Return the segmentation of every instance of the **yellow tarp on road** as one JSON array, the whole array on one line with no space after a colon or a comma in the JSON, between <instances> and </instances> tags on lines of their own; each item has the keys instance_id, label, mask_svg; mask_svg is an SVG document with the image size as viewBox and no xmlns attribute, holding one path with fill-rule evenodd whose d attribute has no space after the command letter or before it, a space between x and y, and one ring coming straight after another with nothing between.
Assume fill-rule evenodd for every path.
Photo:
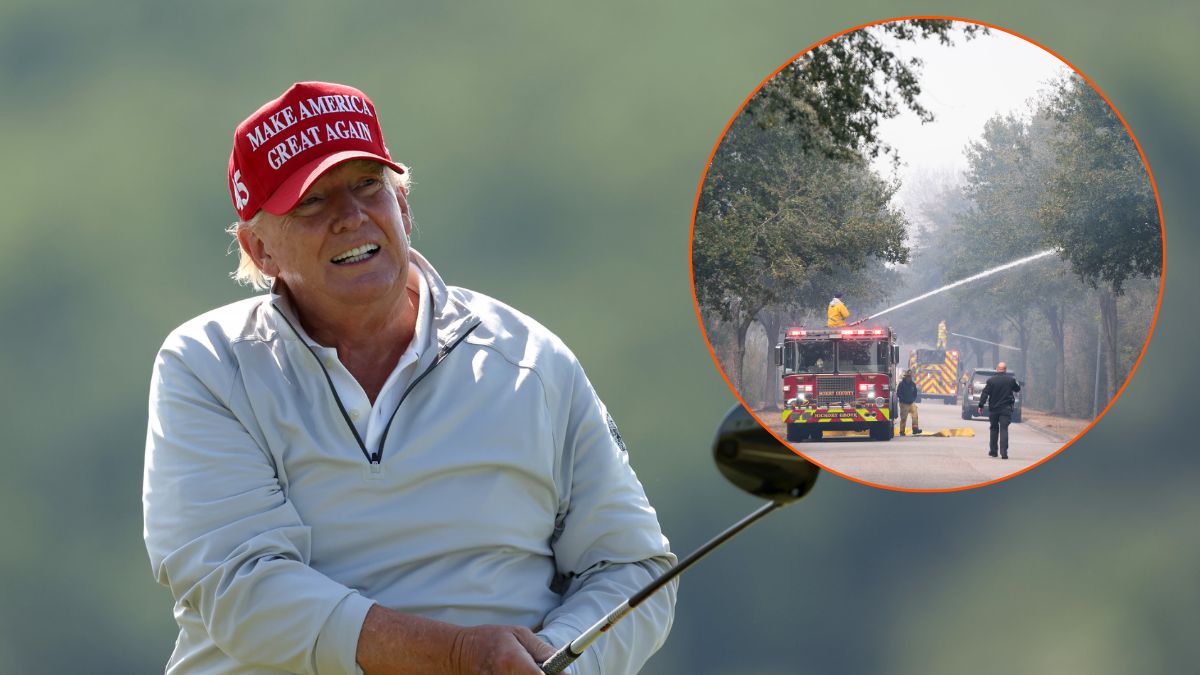
<instances>
[{"instance_id":1,"label":"yellow tarp on road","mask_svg":"<svg viewBox=\"0 0 1200 675\"><path fill-rule=\"evenodd\" d=\"M936 431L925 431L920 434L908 434L908 436L933 437L974 437L975 433L973 429L969 428L953 428ZM846 431L828 430L823 433L823 438L840 437L867 437L868 431Z\"/></svg>"},{"instance_id":2,"label":"yellow tarp on road","mask_svg":"<svg viewBox=\"0 0 1200 675\"><path fill-rule=\"evenodd\" d=\"M974 437L975 433L973 429L969 428L953 428L949 429L944 429L934 432L923 432L920 434L911 434L915 436L932 437Z\"/></svg>"}]
</instances>

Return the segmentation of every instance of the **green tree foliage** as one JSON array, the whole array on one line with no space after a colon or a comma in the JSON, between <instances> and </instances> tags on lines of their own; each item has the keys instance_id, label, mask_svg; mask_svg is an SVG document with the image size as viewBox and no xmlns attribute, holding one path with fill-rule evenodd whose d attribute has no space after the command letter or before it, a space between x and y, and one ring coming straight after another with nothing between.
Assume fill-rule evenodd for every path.
<instances>
[{"instance_id":1,"label":"green tree foliage","mask_svg":"<svg viewBox=\"0 0 1200 675\"><path fill-rule=\"evenodd\" d=\"M898 115L904 105L928 121L933 115L918 102L920 59L900 59L882 40L885 35L902 40L935 39L949 45L956 29L970 38L985 28L942 20L913 20L888 23L848 33L808 51L765 83L726 133L707 173L698 206L693 246L693 275L699 303L733 324L737 339L731 364L735 381L739 381L747 328L766 307L782 310L824 302L832 291L856 292L860 300L879 298L884 264L908 261L903 217L888 204L897 187L882 180L871 171L866 159L888 150L877 136L878 121Z\"/></svg>"},{"instance_id":2,"label":"green tree foliage","mask_svg":"<svg viewBox=\"0 0 1200 675\"><path fill-rule=\"evenodd\" d=\"M908 261L903 217L888 204L896 188L875 175L862 157L840 159L801 151L783 126L763 127L744 115L734 122L715 155L700 195L693 238L693 270L697 297L703 309L717 312L723 320L732 321L738 336L732 377L739 381L746 329L764 308L774 305L810 305L827 301L836 274L839 283L867 286L862 280L871 259L893 262Z\"/></svg>"},{"instance_id":3,"label":"green tree foliage","mask_svg":"<svg viewBox=\"0 0 1200 675\"><path fill-rule=\"evenodd\" d=\"M1154 296L1145 283L1130 284L1160 271L1161 245L1154 202L1146 173L1130 137L1104 100L1079 80L1059 83L1054 93L1037 103L1028 115L1003 114L988 121L981 136L967 147L968 168L957 208L945 208L956 201L945 191L922 209L927 228L919 232L915 268L909 274L911 292L921 292L1047 248L1057 249L1059 258L1044 259L951 291L941 311L953 326L967 327L975 337L1016 345L1021 351L1002 354L1000 348L959 340L958 347L974 354L974 365L988 366L1005 359L1028 379L1027 399L1056 413L1094 414L1093 387L1098 372L1107 389L1104 400L1112 400L1143 343ZM1128 331L1117 330L1118 295L1135 286L1137 323ZM1105 360L1099 371L1095 366L1097 315L1102 329ZM925 325L932 325L937 317L925 316Z\"/></svg>"},{"instance_id":4,"label":"green tree foliage","mask_svg":"<svg viewBox=\"0 0 1200 675\"><path fill-rule=\"evenodd\" d=\"M872 158L890 149L878 139L877 131L880 120L896 117L905 106L925 121L931 121L934 115L917 100L921 90L919 80L920 58L902 59L889 49L881 38L889 35L898 40L937 39L943 44L953 44L952 36L958 29L969 39L989 29L981 26L946 20L921 19L891 22L848 33L813 48L787 66L765 84L745 112L764 125L785 124L805 150L819 149L841 157L860 152Z\"/></svg>"},{"instance_id":5,"label":"green tree foliage","mask_svg":"<svg viewBox=\"0 0 1200 675\"><path fill-rule=\"evenodd\" d=\"M1132 137L1109 104L1077 75L1060 83L1047 108L1062 129L1054 144L1055 164L1039 214L1046 233L1046 240L1057 247L1079 277L1093 288L1099 288L1100 313L1107 354L1108 398L1114 398L1124 377L1124 366L1121 362L1117 302L1129 280L1160 275L1163 255L1160 223L1150 179Z\"/></svg>"},{"instance_id":6,"label":"green tree foliage","mask_svg":"<svg viewBox=\"0 0 1200 675\"><path fill-rule=\"evenodd\" d=\"M958 246L956 270L962 275L1032 254L1045 248L1045 233L1037 217L1039 206L1044 198L1046 182L1054 166L1052 143L1056 131L1054 121L1043 111L1037 111L1029 121L1011 114L992 118L985 125L982 137L967 147L968 169L964 193L972 205L965 213L960 229L965 246ZM1020 350L1016 358L1017 373L1029 374L1028 357L1036 324L1044 325L1050 334L1054 364L1047 382L1035 382L1036 387L1052 394L1051 410L1060 414L1066 410L1063 305L1076 291L1062 275L1062 265L1052 261L1035 263L1017 275L1002 275L986 282L990 300L986 311L1003 316L1012 327Z\"/></svg>"},{"instance_id":7,"label":"green tree foliage","mask_svg":"<svg viewBox=\"0 0 1200 675\"><path fill-rule=\"evenodd\" d=\"M1047 241L1058 247L1080 277L1094 287L1104 283L1117 295L1122 295L1125 282L1131 278L1156 276L1161 273L1162 239L1155 198L1148 174L1132 138L1114 111L1096 91L1076 76L1060 85L1049 105L1049 110L1061 127L1062 134L1055 142L1055 165L1040 215L1045 227Z\"/></svg>"}]
</instances>

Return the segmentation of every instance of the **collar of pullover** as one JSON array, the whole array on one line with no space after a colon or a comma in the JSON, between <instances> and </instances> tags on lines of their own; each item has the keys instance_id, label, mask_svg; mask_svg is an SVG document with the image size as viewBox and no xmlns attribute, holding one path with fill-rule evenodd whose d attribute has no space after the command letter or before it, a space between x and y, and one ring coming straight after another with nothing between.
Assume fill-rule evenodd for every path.
<instances>
[{"instance_id":1,"label":"collar of pullover","mask_svg":"<svg viewBox=\"0 0 1200 675\"><path fill-rule=\"evenodd\" d=\"M430 262L416 250L410 248L409 262L423 276L430 295L434 332L438 353L442 352L461 338L481 321L468 306L455 297L451 288L447 286ZM267 341L279 338L300 340L300 337L285 327L281 330L280 313L296 326L300 325L289 295L277 280L260 309L265 310L275 307L279 311L260 311L252 313L240 339Z\"/></svg>"}]
</instances>

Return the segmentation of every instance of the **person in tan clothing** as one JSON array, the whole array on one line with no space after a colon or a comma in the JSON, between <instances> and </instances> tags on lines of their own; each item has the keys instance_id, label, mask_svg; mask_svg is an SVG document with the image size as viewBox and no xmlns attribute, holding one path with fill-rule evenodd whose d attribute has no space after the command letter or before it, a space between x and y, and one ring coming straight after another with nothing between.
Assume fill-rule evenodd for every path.
<instances>
[{"instance_id":1,"label":"person in tan clothing","mask_svg":"<svg viewBox=\"0 0 1200 675\"><path fill-rule=\"evenodd\" d=\"M896 391L897 397L900 404L900 414L899 435L904 436L907 420L911 413L912 419L912 431L914 435L921 433L918 416L918 407L917 403L920 393L919 389L913 380L912 370L907 370L904 374L901 382Z\"/></svg>"}]
</instances>

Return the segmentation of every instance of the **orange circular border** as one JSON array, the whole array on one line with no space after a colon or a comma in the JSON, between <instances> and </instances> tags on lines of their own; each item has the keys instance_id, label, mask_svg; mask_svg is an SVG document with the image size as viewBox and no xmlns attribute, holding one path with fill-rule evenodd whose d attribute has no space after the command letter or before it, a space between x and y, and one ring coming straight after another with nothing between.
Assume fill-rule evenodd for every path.
<instances>
[{"instance_id":1,"label":"orange circular border","mask_svg":"<svg viewBox=\"0 0 1200 675\"><path fill-rule=\"evenodd\" d=\"M1129 125L1113 103L1093 81L1059 54L1043 45L1016 32L996 25L964 18L938 15L909 15L865 23L842 31L813 44L792 56L761 81L757 87L747 96L721 132L707 160L696 191L689 237L689 278L691 282L694 306L700 330L718 371L739 402L763 428L792 451L826 471L864 485L900 492L929 493L956 492L995 484L1031 470L1058 455L1090 431L1097 422L1104 417L1120 397L1142 361L1157 323L1165 287L1166 265L1166 244L1165 221L1157 185L1142 147ZM807 52L840 36L876 25L914 19L934 19L961 22L984 26L1012 35L1038 47L1059 60L1082 78L1102 97L1121 122L1133 141L1148 175L1157 206L1162 242L1162 256L1159 291L1153 318L1141 351L1113 399L1086 427L1057 450L1029 466L1000 478L985 482L952 488L918 489L897 487L869 482L834 470L813 460L770 429L745 402L724 371L705 330L697 295L695 290L693 245L696 216L701 192L715 154L733 122L741 115L746 105L768 81Z\"/></svg>"}]
</instances>

